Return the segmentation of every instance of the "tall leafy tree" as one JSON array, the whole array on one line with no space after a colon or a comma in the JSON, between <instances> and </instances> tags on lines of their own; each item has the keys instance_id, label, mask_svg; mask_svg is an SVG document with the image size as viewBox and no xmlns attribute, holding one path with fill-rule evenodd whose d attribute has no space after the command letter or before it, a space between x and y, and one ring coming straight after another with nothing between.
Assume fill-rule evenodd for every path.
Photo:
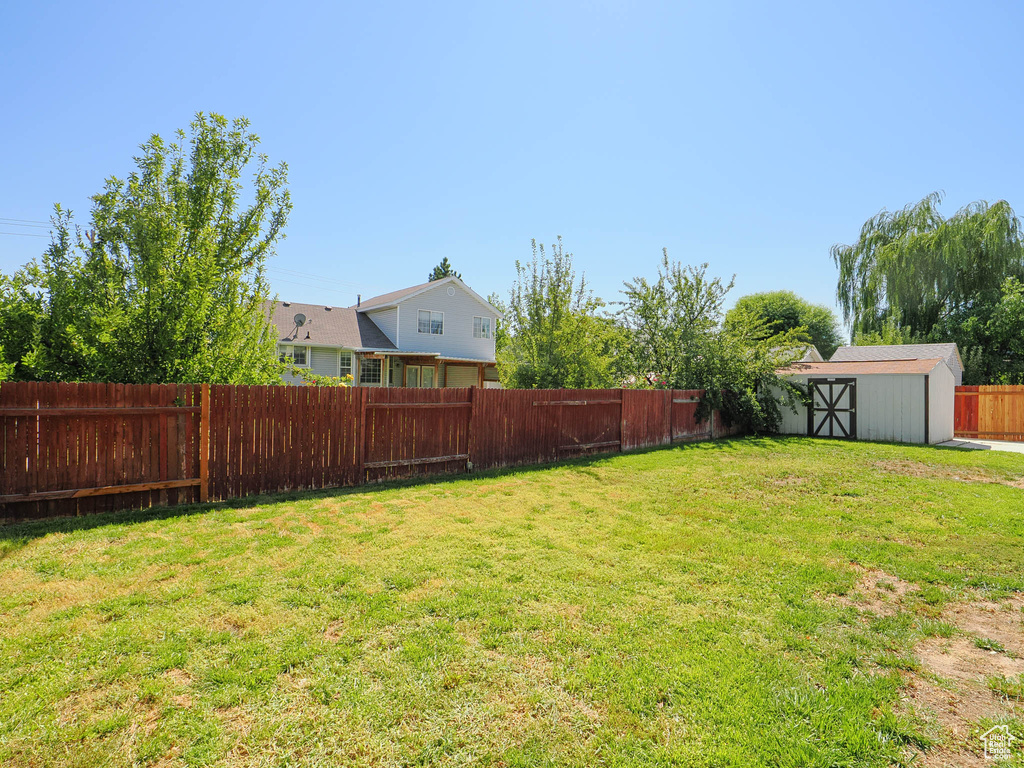
<instances>
[{"instance_id":1,"label":"tall leafy tree","mask_svg":"<svg viewBox=\"0 0 1024 768\"><path fill-rule=\"evenodd\" d=\"M843 339L838 320L833 312L827 307L810 303L791 291L780 290L747 295L739 298L733 308L725 314L725 324L727 328L738 327L748 322L747 316L763 326L764 339L789 330L796 331L802 342L813 344L827 360L842 343Z\"/></svg>"},{"instance_id":2,"label":"tall leafy tree","mask_svg":"<svg viewBox=\"0 0 1024 768\"><path fill-rule=\"evenodd\" d=\"M428 282L432 282L438 280L451 276L461 279L461 273L456 272L452 267L446 255L439 264L435 266L428 276Z\"/></svg>"},{"instance_id":3,"label":"tall leafy tree","mask_svg":"<svg viewBox=\"0 0 1024 768\"><path fill-rule=\"evenodd\" d=\"M133 383L168 382L261 383L278 381L281 375L265 305L270 295L264 265L280 239L291 208L285 164L273 165L258 150L259 141L246 119L199 113L187 133L178 130L176 142L167 143L156 134L141 146L134 171L126 179L108 178L104 191L95 198L87 237L74 223L70 213L56 207L53 240L37 270L37 284L44 301L32 348L24 357L26 372L35 378L119 381Z\"/></svg>"},{"instance_id":4,"label":"tall leafy tree","mask_svg":"<svg viewBox=\"0 0 1024 768\"><path fill-rule=\"evenodd\" d=\"M0 273L0 380L28 378L30 374L23 360L32 347L36 336L36 330L42 316L43 297L38 285L40 281L38 265L32 263L9 276Z\"/></svg>"},{"instance_id":5,"label":"tall leafy tree","mask_svg":"<svg viewBox=\"0 0 1024 768\"><path fill-rule=\"evenodd\" d=\"M564 251L560 236L549 252L532 240L533 257L526 265L516 261L517 277L504 307L505 323L497 354L499 372L504 386L512 388L592 388L611 386L615 381L614 362L618 331L613 321L599 313L605 304L590 291L583 276L577 278L572 263L573 255Z\"/></svg>"},{"instance_id":6,"label":"tall leafy tree","mask_svg":"<svg viewBox=\"0 0 1024 768\"><path fill-rule=\"evenodd\" d=\"M737 313L728 327L724 322L723 304L734 283L707 276L708 265L686 266L670 260L665 250L656 280L638 277L624 285L621 317L628 336L622 363L635 385L706 390L697 414L704 419L713 409L721 409L727 421L740 423L756 432L776 430L781 418L781 408L788 399L790 406L801 393L776 373L798 355L800 328L771 333L763 321L752 313Z\"/></svg>"},{"instance_id":7,"label":"tall leafy tree","mask_svg":"<svg viewBox=\"0 0 1024 768\"><path fill-rule=\"evenodd\" d=\"M975 306L997 302L1005 278L1024 276L1024 250L1020 221L1007 202L974 202L945 219L937 209L943 197L937 192L894 213L884 210L864 223L859 238L853 245L835 245L830 252L839 270L837 295L845 318L856 333L881 333L887 320L916 338L927 338L936 327L958 315L969 314Z\"/></svg>"}]
</instances>

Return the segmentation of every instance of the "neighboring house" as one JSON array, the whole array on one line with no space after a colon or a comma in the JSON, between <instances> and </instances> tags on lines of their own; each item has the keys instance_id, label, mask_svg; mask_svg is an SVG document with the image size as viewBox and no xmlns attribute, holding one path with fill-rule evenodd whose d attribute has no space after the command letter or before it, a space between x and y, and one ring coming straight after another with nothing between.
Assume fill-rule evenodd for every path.
<instances>
[{"instance_id":1,"label":"neighboring house","mask_svg":"<svg viewBox=\"0 0 1024 768\"><path fill-rule=\"evenodd\" d=\"M813 344L806 344L808 345L793 348L792 353L797 356L794 362L824 362L824 358ZM786 351L786 348L777 347L772 350L779 353Z\"/></svg>"},{"instance_id":2,"label":"neighboring house","mask_svg":"<svg viewBox=\"0 0 1024 768\"><path fill-rule=\"evenodd\" d=\"M830 357L830 362L861 362L907 360L924 360L941 358L952 372L957 386L962 385L964 366L957 345L953 343L938 343L934 344L874 345L842 346Z\"/></svg>"},{"instance_id":3,"label":"neighboring house","mask_svg":"<svg viewBox=\"0 0 1024 768\"><path fill-rule=\"evenodd\" d=\"M455 276L367 299L347 308L279 301L271 311L271 320L276 329L280 357L320 375L335 376L352 375L356 386L411 387L499 387L495 362L495 331L502 314ZM301 379L286 374L287 383L301 383Z\"/></svg>"}]
</instances>

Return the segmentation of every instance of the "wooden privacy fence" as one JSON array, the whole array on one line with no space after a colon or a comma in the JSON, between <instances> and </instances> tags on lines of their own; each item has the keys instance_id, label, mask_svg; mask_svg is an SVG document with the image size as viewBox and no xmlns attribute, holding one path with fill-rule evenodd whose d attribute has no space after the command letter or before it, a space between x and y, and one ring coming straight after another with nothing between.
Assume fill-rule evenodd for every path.
<instances>
[{"instance_id":1,"label":"wooden privacy fence","mask_svg":"<svg viewBox=\"0 0 1024 768\"><path fill-rule=\"evenodd\" d=\"M1014 441L1024 441L1024 386L993 386L958 386L955 391L954 436L959 437Z\"/></svg>"},{"instance_id":2,"label":"wooden privacy fence","mask_svg":"<svg viewBox=\"0 0 1024 768\"><path fill-rule=\"evenodd\" d=\"M263 386L12 383L0 385L0 522L227 499L275 491L350 486L391 478L550 462L582 455L722 437L737 432L722 426L718 414L699 424L694 417L702 391L578 390L404 389Z\"/></svg>"}]
</instances>

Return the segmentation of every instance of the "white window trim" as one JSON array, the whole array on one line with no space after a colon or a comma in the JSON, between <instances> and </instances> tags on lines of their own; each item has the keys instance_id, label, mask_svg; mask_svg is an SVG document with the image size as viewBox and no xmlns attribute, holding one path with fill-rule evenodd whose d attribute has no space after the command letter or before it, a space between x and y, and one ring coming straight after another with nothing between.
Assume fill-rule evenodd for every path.
<instances>
[{"instance_id":1,"label":"white window trim","mask_svg":"<svg viewBox=\"0 0 1024 768\"><path fill-rule=\"evenodd\" d=\"M431 310L427 309L417 309L417 330L418 334L434 336L432 335L444 336L444 311ZM441 314L441 333L435 334L430 331L425 333L419 329L419 312L427 312L431 315L436 314ZM429 324L432 328L432 317Z\"/></svg>"},{"instance_id":2,"label":"white window trim","mask_svg":"<svg viewBox=\"0 0 1024 768\"><path fill-rule=\"evenodd\" d=\"M279 344L279 360L282 355L287 356L295 367L302 368L309 368L311 364L311 354L310 347L306 345L290 344ZM306 359L306 363L300 364L294 362L294 348L301 348L305 349Z\"/></svg>"},{"instance_id":3,"label":"white window trim","mask_svg":"<svg viewBox=\"0 0 1024 768\"><path fill-rule=\"evenodd\" d=\"M359 364L359 374L357 384L363 387L386 387L386 371L387 367L384 365L385 361L380 359L370 358L361 358ZM365 363L378 363L380 366L380 380L377 382L363 382L362 377Z\"/></svg>"},{"instance_id":4,"label":"white window trim","mask_svg":"<svg viewBox=\"0 0 1024 768\"><path fill-rule=\"evenodd\" d=\"M493 323L493 318L486 316L473 316L474 325L473 332L474 338L487 339L492 339L494 334ZM487 335L476 336L475 331L475 322L477 319L481 319L481 329L483 325L483 321L487 320L488 327L488 331Z\"/></svg>"},{"instance_id":5,"label":"white window trim","mask_svg":"<svg viewBox=\"0 0 1024 768\"><path fill-rule=\"evenodd\" d=\"M338 376L350 375L354 375L355 369L355 353L350 350L339 349ZM348 355L348 373L342 373L342 362L345 355Z\"/></svg>"},{"instance_id":6,"label":"white window trim","mask_svg":"<svg viewBox=\"0 0 1024 768\"><path fill-rule=\"evenodd\" d=\"M407 365L405 375L407 388L437 388L436 380L437 376L436 366L428 364L417 364L415 365ZM418 382L416 387L412 387L407 383L409 371L414 369L417 370L417 374ZM423 384L423 372L429 370L431 374L432 384L428 387Z\"/></svg>"}]
</instances>

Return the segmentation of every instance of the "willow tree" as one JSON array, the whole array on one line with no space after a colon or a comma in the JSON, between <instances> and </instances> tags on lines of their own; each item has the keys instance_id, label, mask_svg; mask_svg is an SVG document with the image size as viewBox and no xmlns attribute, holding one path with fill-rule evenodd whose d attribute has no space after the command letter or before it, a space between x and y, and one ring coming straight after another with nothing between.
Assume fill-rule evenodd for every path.
<instances>
[{"instance_id":1,"label":"willow tree","mask_svg":"<svg viewBox=\"0 0 1024 768\"><path fill-rule=\"evenodd\" d=\"M931 331L956 315L968 312L977 304L997 301L1006 278L1024 276L1024 246L1020 221L1007 202L974 202L945 219L937 210L943 196L937 192L894 213L884 210L864 223L858 241L851 245L834 245L830 252L839 270L837 296L846 321L855 334L881 333L893 325L915 338L926 339Z\"/></svg>"},{"instance_id":2,"label":"willow tree","mask_svg":"<svg viewBox=\"0 0 1024 768\"><path fill-rule=\"evenodd\" d=\"M291 207L285 164L270 165L246 119L199 113L187 133L178 130L177 141L169 143L156 134L141 146L134 171L124 179L109 177L103 192L95 196L88 227L77 227L70 213L56 206L53 240L36 271L39 293L44 298L31 349L22 356L24 378L114 381L129 383L196 382L252 384L280 381L280 368L265 306L270 294L264 267L281 237Z\"/></svg>"}]
</instances>

